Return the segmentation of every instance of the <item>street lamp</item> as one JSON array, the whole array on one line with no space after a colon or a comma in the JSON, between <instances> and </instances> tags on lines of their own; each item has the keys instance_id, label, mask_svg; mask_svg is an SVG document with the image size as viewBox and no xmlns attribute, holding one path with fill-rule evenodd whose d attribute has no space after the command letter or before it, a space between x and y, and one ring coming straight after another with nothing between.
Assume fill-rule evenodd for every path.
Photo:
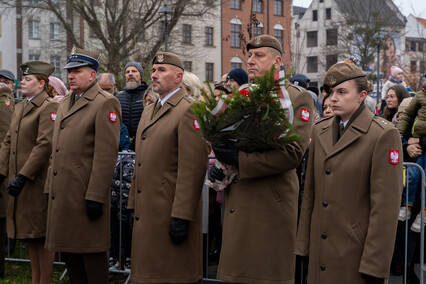
<instances>
[{"instance_id":1,"label":"street lamp","mask_svg":"<svg viewBox=\"0 0 426 284\"><path fill-rule=\"evenodd\" d=\"M375 35L373 36L377 41L377 95L376 100L377 98L377 104L379 103L381 99L381 95L379 91L380 89L380 48L383 37L383 36L380 31Z\"/></svg>"},{"instance_id":2,"label":"street lamp","mask_svg":"<svg viewBox=\"0 0 426 284\"><path fill-rule=\"evenodd\" d=\"M158 12L158 13L162 15L165 14L164 31L165 50L167 53L168 49L168 15L171 15L175 12L165 4Z\"/></svg>"}]
</instances>

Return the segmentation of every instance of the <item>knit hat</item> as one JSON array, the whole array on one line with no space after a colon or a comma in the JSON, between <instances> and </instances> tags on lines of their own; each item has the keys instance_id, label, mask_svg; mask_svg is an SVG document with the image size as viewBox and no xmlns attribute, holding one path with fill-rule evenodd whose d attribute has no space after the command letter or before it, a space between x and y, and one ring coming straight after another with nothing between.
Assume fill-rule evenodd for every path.
<instances>
[{"instance_id":1,"label":"knit hat","mask_svg":"<svg viewBox=\"0 0 426 284\"><path fill-rule=\"evenodd\" d=\"M248 74L241 68L235 68L230 71L227 76L227 79L232 79L236 81L240 86L244 84L248 83Z\"/></svg>"},{"instance_id":2,"label":"knit hat","mask_svg":"<svg viewBox=\"0 0 426 284\"><path fill-rule=\"evenodd\" d=\"M66 86L64 84L59 78L53 76L49 76L49 83L60 96L65 96L67 92Z\"/></svg>"},{"instance_id":3,"label":"knit hat","mask_svg":"<svg viewBox=\"0 0 426 284\"><path fill-rule=\"evenodd\" d=\"M131 62L127 63L124 69L125 72L126 70L129 66L132 66L136 68L139 72L141 76L142 79L143 77L143 69L140 63L136 62Z\"/></svg>"},{"instance_id":4,"label":"knit hat","mask_svg":"<svg viewBox=\"0 0 426 284\"><path fill-rule=\"evenodd\" d=\"M396 66L392 66L391 69L391 75L392 77L396 77L399 73L403 73L403 70Z\"/></svg>"},{"instance_id":5,"label":"knit hat","mask_svg":"<svg viewBox=\"0 0 426 284\"><path fill-rule=\"evenodd\" d=\"M303 78L299 76L296 76L301 74L297 74L295 75L294 76L290 78L290 82L295 85L301 86L301 87L306 89L307 87L307 81Z\"/></svg>"}]
</instances>

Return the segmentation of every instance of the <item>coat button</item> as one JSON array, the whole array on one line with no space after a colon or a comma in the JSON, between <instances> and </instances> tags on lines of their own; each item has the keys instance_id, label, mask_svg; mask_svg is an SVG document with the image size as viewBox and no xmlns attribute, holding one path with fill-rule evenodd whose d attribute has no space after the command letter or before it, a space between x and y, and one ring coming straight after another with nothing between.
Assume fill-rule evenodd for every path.
<instances>
[{"instance_id":1,"label":"coat button","mask_svg":"<svg viewBox=\"0 0 426 284\"><path fill-rule=\"evenodd\" d=\"M59 152L59 148L56 148L56 152Z\"/></svg>"},{"instance_id":2,"label":"coat button","mask_svg":"<svg viewBox=\"0 0 426 284\"><path fill-rule=\"evenodd\" d=\"M17 129L16 131L15 129L15 133L18 133Z\"/></svg>"},{"instance_id":3,"label":"coat button","mask_svg":"<svg viewBox=\"0 0 426 284\"><path fill-rule=\"evenodd\" d=\"M53 201L55 199L55 195L52 195L51 199L52 198Z\"/></svg>"},{"instance_id":4,"label":"coat button","mask_svg":"<svg viewBox=\"0 0 426 284\"><path fill-rule=\"evenodd\" d=\"M13 154L15 154L15 151L13 151Z\"/></svg>"},{"instance_id":5,"label":"coat button","mask_svg":"<svg viewBox=\"0 0 426 284\"><path fill-rule=\"evenodd\" d=\"M139 187L137 190L138 193L141 193L141 189Z\"/></svg>"},{"instance_id":6,"label":"coat button","mask_svg":"<svg viewBox=\"0 0 426 284\"><path fill-rule=\"evenodd\" d=\"M142 138L142 140L145 140L146 139L146 135L143 135Z\"/></svg>"},{"instance_id":7,"label":"coat button","mask_svg":"<svg viewBox=\"0 0 426 284\"><path fill-rule=\"evenodd\" d=\"M230 213L234 213L235 211L235 209L231 208L230 211Z\"/></svg>"},{"instance_id":8,"label":"coat button","mask_svg":"<svg viewBox=\"0 0 426 284\"><path fill-rule=\"evenodd\" d=\"M331 171L330 169L327 169L326 172L327 175L330 175Z\"/></svg>"},{"instance_id":9,"label":"coat button","mask_svg":"<svg viewBox=\"0 0 426 284\"><path fill-rule=\"evenodd\" d=\"M324 207L327 207L328 206L328 202L324 201L323 204Z\"/></svg>"},{"instance_id":10,"label":"coat button","mask_svg":"<svg viewBox=\"0 0 426 284\"><path fill-rule=\"evenodd\" d=\"M325 234L323 234L321 235L322 239L327 239L327 235Z\"/></svg>"},{"instance_id":11,"label":"coat button","mask_svg":"<svg viewBox=\"0 0 426 284\"><path fill-rule=\"evenodd\" d=\"M55 177L57 174L56 170L53 174L54 174Z\"/></svg>"},{"instance_id":12,"label":"coat button","mask_svg":"<svg viewBox=\"0 0 426 284\"><path fill-rule=\"evenodd\" d=\"M320 269L323 271L325 271L326 267L325 265L321 265Z\"/></svg>"},{"instance_id":13,"label":"coat button","mask_svg":"<svg viewBox=\"0 0 426 284\"><path fill-rule=\"evenodd\" d=\"M235 185L238 181L238 179L236 178L235 179L234 177L233 182Z\"/></svg>"},{"instance_id":14,"label":"coat button","mask_svg":"<svg viewBox=\"0 0 426 284\"><path fill-rule=\"evenodd\" d=\"M141 162L138 162L138 166L141 166Z\"/></svg>"},{"instance_id":15,"label":"coat button","mask_svg":"<svg viewBox=\"0 0 426 284\"><path fill-rule=\"evenodd\" d=\"M64 125L61 125L61 129L64 129Z\"/></svg>"},{"instance_id":16,"label":"coat button","mask_svg":"<svg viewBox=\"0 0 426 284\"><path fill-rule=\"evenodd\" d=\"M135 220L138 221L139 219L138 215L137 217L136 215Z\"/></svg>"}]
</instances>

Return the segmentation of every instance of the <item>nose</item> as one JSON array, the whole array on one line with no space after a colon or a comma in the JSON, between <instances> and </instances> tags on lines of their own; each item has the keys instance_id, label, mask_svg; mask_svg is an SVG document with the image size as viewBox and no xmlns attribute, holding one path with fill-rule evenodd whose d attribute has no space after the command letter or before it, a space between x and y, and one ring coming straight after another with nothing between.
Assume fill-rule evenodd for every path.
<instances>
[{"instance_id":1,"label":"nose","mask_svg":"<svg viewBox=\"0 0 426 284\"><path fill-rule=\"evenodd\" d=\"M248 64L254 64L254 55L253 55L249 57L247 63Z\"/></svg>"}]
</instances>

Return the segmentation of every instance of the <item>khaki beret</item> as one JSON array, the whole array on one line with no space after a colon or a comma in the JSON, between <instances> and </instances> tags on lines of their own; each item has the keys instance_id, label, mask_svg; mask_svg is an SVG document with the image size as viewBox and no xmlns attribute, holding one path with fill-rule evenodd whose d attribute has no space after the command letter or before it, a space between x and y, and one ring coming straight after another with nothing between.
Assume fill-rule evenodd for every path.
<instances>
[{"instance_id":1,"label":"khaki beret","mask_svg":"<svg viewBox=\"0 0 426 284\"><path fill-rule=\"evenodd\" d=\"M64 68L65 69L70 69L85 66L91 67L92 68L97 72L99 68L99 61L100 53L95 51L90 51L79 48L78 48L74 46L71 51L71 54L67 64Z\"/></svg>"},{"instance_id":2,"label":"khaki beret","mask_svg":"<svg viewBox=\"0 0 426 284\"><path fill-rule=\"evenodd\" d=\"M275 37L268 35L261 35L255 37L248 42L246 46L247 51L251 50L249 49L254 49L262 47L269 47L274 49L280 52L281 56L282 54L282 48L281 44Z\"/></svg>"},{"instance_id":3,"label":"khaki beret","mask_svg":"<svg viewBox=\"0 0 426 284\"><path fill-rule=\"evenodd\" d=\"M0 85L0 95L8 95L12 94L12 91L6 84L2 83Z\"/></svg>"},{"instance_id":4,"label":"khaki beret","mask_svg":"<svg viewBox=\"0 0 426 284\"><path fill-rule=\"evenodd\" d=\"M332 88L346 81L362 77L366 77L366 73L354 64L343 62L339 62L330 67L326 74L324 81L324 87L328 88Z\"/></svg>"},{"instance_id":5,"label":"khaki beret","mask_svg":"<svg viewBox=\"0 0 426 284\"><path fill-rule=\"evenodd\" d=\"M172 53L168 52L159 52L161 53L157 53L153 59L152 64L166 64L173 65L183 70L184 70L183 63L181 59L176 55Z\"/></svg>"},{"instance_id":6,"label":"khaki beret","mask_svg":"<svg viewBox=\"0 0 426 284\"><path fill-rule=\"evenodd\" d=\"M40 61L29 61L31 62L27 62L20 65L20 69L21 69L23 75L38 74L49 76L54 72L55 68L54 66L48 63Z\"/></svg>"}]
</instances>

